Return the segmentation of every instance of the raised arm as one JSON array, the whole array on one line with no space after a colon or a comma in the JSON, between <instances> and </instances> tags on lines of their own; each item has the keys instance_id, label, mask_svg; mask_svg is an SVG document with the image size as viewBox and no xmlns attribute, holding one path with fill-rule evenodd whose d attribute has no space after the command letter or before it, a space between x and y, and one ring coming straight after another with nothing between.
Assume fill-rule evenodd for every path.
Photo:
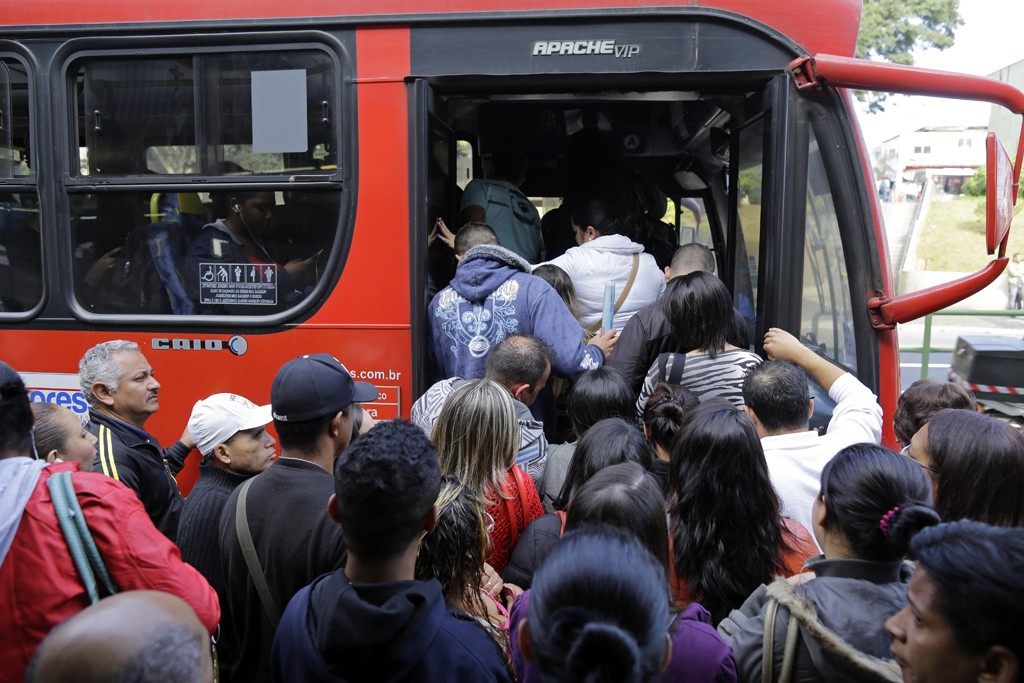
<instances>
[{"instance_id":1,"label":"raised arm","mask_svg":"<svg viewBox=\"0 0 1024 683\"><path fill-rule=\"evenodd\" d=\"M828 392L836 381L847 372L805 346L795 337L784 330L772 327L768 330L764 338L764 349L770 360L782 360L792 362L803 369Z\"/></svg>"}]
</instances>

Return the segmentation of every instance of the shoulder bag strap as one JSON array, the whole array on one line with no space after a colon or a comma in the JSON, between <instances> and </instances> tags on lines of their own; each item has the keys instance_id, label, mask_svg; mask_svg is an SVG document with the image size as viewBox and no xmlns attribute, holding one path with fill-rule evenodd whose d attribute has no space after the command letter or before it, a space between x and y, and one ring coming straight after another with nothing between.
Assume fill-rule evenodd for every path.
<instances>
[{"instance_id":1,"label":"shoulder bag strap","mask_svg":"<svg viewBox=\"0 0 1024 683\"><path fill-rule=\"evenodd\" d=\"M774 648L774 637L776 617L778 606L778 602L774 599L770 599L766 610L763 635L762 656L761 683L772 683Z\"/></svg>"},{"instance_id":2,"label":"shoulder bag strap","mask_svg":"<svg viewBox=\"0 0 1024 683\"><path fill-rule=\"evenodd\" d=\"M71 472L65 471L50 475L47 484L59 523L76 569L81 577L92 604L98 602L100 598L97 582L97 576L109 594L113 595L118 592L89 530L72 484Z\"/></svg>"},{"instance_id":3,"label":"shoulder bag strap","mask_svg":"<svg viewBox=\"0 0 1024 683\"><path fill-rule=\"evenodd\" d=\"M236 531L246 564L250 575L256 588L265 612L275 629L280 620L280 613L271 594L254 546L246 515L246 502L247 492L255 477L242 483L236 505Z\"/></svg>"},{"instance_id":4,"label":"shoulder bag strap","mask_svg":"<svg viewBox=\"0 0 1024 683\"><path fill-rule=\"evenodd\" d=\"M779 683L788 683L792 680L793 672L795 667L796 649L799 633L799 627L797 623L796 617L791 611L787 625L787 633L784 650L783 660L779 678Z\"/></svg>"},{"instance_id":5,"label":"shoulder bag strap","mask_svg":"<svg viewBox=\"0 0 1024 683\"><path fill-rule=\"evenodd\" d=\"M634 253L630 275L622 291L614 303L614 312L617 313L623 304L636 278L638 272L640 260L640 253ZM602 320L600 319L585 329L592 334L597 332L600 328Z\"/></svg>"},{"instance_id":6,"label":"shoulder bag strap","mask_svg":"<svg viewBox=\"0 0 1024 683\"><path fill-rule=\"evenodd\" d=\"M779 602L775 599L770 597L765 616L762 657L762 668L761 683L772 683L775 627L777 613ZM788 619L786 638L778 683L790 683L795 666L796 650L799 634L799 627L795 616L791 611Z\"/></svg>"}]
</instances>

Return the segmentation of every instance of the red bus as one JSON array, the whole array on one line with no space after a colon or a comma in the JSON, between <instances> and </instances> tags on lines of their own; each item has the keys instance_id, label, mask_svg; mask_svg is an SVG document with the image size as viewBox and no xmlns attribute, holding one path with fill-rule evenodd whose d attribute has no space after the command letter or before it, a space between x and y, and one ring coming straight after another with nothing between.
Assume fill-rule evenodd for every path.
<instances>
[{"instance_id":1,"label":"red bus","mask_svg":"<svg viewBox=\"0 0 1024 683\"><path fill-rule=\"evenodd\" d=\"M985 79L852 60L861 12L860 0L811 0L789 5L766 0L519 0L474 0L358 2L351 0L180 0L169 2L40 0L6 6L0 25L0 357L25 374L34 400L56 401L84 413L76 366L84 351L100 341L123 337L138 342L162 381L161 412L146 426L168 444L180 433L194 400L228 390L265 403L276 368L300 353L329 351L380 389L381 399L367 408L379 419L405 415L426 384L424 312L430 296L427 239L437 216L457 226L459 188L510 138L526 146L532 165L523 192L548 206L557 204L565 182L564 141L582 127L596 127L667 196L680 241L702 241L715 249L719 273L749 317L756 340L772 325L795 332L874 389L890 419L900 389L896 324L950 304L990 283L1006 265L1005 245L1020 167L995 145L991 156L987 268L963 281L896 297L873 175L852 105L850 87L994 101L1017 113L1024 111L1022 92ZM203 223L245 210L264 250L280 265L262 268L227 256L221 264L187 263L187 246ZM680 207L696 200L701 221Z\"/></svg>"}]
</instances>

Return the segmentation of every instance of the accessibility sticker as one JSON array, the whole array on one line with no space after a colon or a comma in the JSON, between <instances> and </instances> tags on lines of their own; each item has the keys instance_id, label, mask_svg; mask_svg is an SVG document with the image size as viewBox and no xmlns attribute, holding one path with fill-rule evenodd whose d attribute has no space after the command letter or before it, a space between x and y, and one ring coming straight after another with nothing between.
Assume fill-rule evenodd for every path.
<instances>
[{"instance_id":1,"label":"accessibility sticker","mask_svg":"<svg viewBox=\"0 0 1024 683\"><path fill-rule=\"evenodd\" d=\"M278 266L274 264L228 263L199 263L200 303L211 304L277 305L277 286Z\"/></svg>"}]
</instances>

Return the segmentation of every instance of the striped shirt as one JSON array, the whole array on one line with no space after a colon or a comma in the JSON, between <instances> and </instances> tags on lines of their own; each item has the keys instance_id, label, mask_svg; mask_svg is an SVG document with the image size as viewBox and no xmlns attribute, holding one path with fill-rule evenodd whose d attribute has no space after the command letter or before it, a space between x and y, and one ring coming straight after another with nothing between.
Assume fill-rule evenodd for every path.
<instances>
[{"instance_id":1,"label":"striped shirt","mask_svg":"<svg viewBox=\"0 0 1024 683\"><path fill-rule=\"evenodd\" d=\"M743 406L742 383L748 371L762 362L761 357L743 348L718 352L713 359L706 354L687 355L676 353L661 354L649 368L637 402L638 416L642 418L647 401L658 381L666 381L684 386L702 401L712 398L723 398L739 408ZM677 367L682 360L682 371Z\"/></svg>"}]
</instances>

